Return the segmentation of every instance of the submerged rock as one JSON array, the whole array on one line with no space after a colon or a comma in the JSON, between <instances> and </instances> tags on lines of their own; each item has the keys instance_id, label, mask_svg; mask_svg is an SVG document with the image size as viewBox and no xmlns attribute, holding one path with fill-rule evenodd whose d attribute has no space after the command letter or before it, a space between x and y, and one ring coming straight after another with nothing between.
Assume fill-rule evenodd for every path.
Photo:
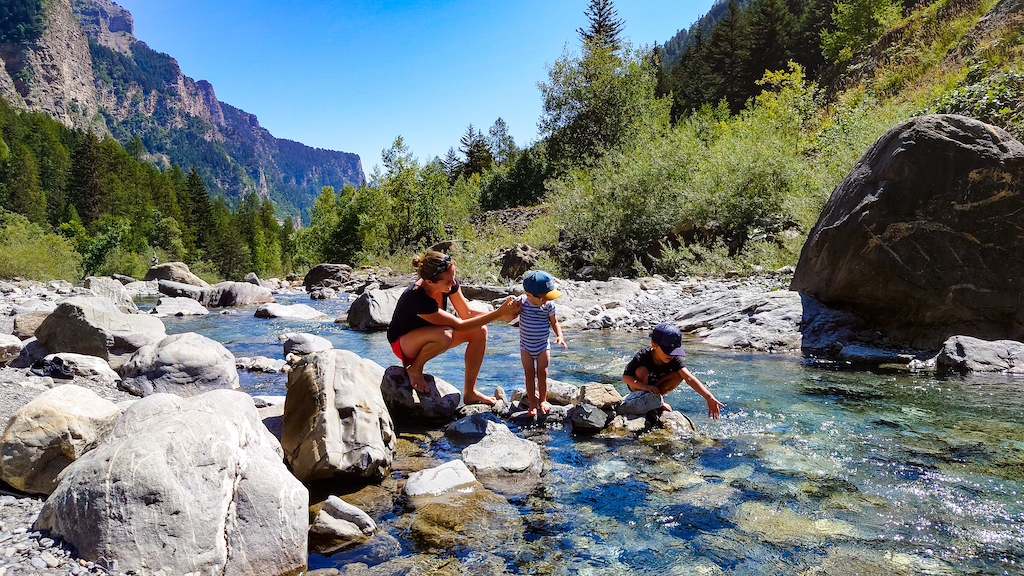
<instances>
[{"instance_id":1,"label":"submerged rock","mask_svg":"<svg viewBox=\"0 0 1024 576\"><path fill-rule=\"evenodd\" d=\"M485 550L511 542L523 530L519 513L505 498L486 489L479 483L461 460L455 460L438 467L417 472L407 480L404 491L412 511L400 520L400 524L407 525L411 538L421 549L451 551L461 548L473 550Z\"/></svg>"},{"instance_id":2,"label":"submerged rock","mask_svg":"<svg viewBox=\"0 0 1024 576\"><path fill-rule=\"evenodd\" d=\"M485 436L478 442L463 449L462 458L466 465L487 488L508 495L523 495L531 493L538 483L543 464L539 447L533 442L518 437L504 424L492 422L487 424Z\"/></svg>"},{"instance_id":3,"label":"submerged rock","mask_svg":"<svg viewBox=\"0 0 1024 576\"><path fill-rule=\"evenodd\" d=\"M310 552L329 555L344 549L366 542L377 529L376 523L363 511L332 494L320 506L309 528L309 540Z\"/></svg>"}]
</instances>

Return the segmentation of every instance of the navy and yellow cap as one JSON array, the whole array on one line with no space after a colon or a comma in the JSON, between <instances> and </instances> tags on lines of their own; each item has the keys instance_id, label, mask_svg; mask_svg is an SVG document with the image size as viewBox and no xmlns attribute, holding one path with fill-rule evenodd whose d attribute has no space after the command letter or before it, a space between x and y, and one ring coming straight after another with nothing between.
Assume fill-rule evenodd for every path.
<instances>
[{"instance_id":1,"label":"navy and yellow cap","mask_svg":"<svg viewBox=\"0 0 1024 576\"><path fill-rule=\"evenodd\" d=\"M539 298L547 300L552 300L559 297L562 293L554 287L554 278L548 273L543 271L534 270L527 273L523 279L523 286L525 291Z\"/></svg>"}]
</instances>

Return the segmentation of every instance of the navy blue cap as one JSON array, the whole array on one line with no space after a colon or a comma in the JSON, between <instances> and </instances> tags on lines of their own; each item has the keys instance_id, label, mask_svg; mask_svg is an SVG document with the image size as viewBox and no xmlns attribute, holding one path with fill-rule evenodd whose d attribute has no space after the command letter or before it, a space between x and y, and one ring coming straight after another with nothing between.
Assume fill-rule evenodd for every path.
<instances>
[{"instance_id":1,"label":"navy blue cap","mask_svg":"<svg viewBox=\"0 0 1024 576\"><path fill-rule=\"evenodd\" d=\"M684 357L686 354L681 345L682 335L679 329L675 325L668 323L661 323L654 328L651 335L651 340L664 352L670 355L675 356Z\"/></svg>"}]
</instances>

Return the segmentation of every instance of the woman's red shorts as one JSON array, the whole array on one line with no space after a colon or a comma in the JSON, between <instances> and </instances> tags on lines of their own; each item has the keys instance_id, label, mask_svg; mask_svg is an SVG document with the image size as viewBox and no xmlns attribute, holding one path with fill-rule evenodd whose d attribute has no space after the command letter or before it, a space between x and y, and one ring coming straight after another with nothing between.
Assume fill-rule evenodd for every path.
<instances>
[{"instance_id":1,"label":"woman's red shorts","mask_svg":"<svg viewBox=\"0 0 1024 576\"><path fill-rule=\"evenodd\" d=\"M403 367L409 366L405 359L402 351L400 345L400 340L396 340L395 342L391 343L391 347L393 351L402 363Z\"/></svg>"}]
</instances>

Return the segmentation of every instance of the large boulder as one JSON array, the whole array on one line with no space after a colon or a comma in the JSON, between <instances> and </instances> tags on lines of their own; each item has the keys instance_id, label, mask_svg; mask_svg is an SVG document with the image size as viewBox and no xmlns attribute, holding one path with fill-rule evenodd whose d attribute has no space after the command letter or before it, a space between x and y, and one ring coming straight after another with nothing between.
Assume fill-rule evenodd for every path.
<instances>
[{"instance_id":1,"label":"large boulder","mask_svg":"<svg viewBox=\"0 0 1024 576\"><path fill-rule=\"evenodd\" d=\"M322 263L313 267L304 277L303 284L307 292L316 287L320 286L324 287L335 288L351 280L353 270L350 266L343 264Z\"/></svg>"},{"instance_id":2,"label":"large boulder","mask_svg":"<svg viewBox=\"0 0 1024 576\"><path fill-rule=\"evenodd\" d=\"M207 282L191 273L187 265L181 262L171 262L153 266L147 272L143 279L144 281L159 280L167 280L177 283L188 284L205 288L210 286Z\"/></svg>"},{"instance_id":3,"label":"large boulder","mask_svg":"<svg viewBox=\"0 0 1024 576\"><path fill-rule=\"evenodd\" d=\"M461 393L452 385L441 379L429 374L424 374L428 389L428 393L421 393L412 388L406 369L399 366L391 366L385 371L380 387L387 407L395 421L401 423L446 423L451 422L461 401Z\"/></svg>"},{"instance_id":4,"label":"large boulder","mask_svg":"<svg viewBox=\"0 0 1024 576\"><path fill-rule=\"evenodd\" d=\"M909 341L916 347L931 346L956 333L986 338L1024 339L1024 309L1021 305L1020 277L1024 277L1024 229L1016 224L1015 215L1024 211L1024 146L1004 130L972 119L954 115L929 115L906 120L878 139L833 192L802 250L791 287L830 306L858 312L879 329Z\"/></svg>"},{"instance_id":5,"label":"large boulder","mask_svg":"<svg viewBox=\"0 0 1024 576\"><path fill-rule=\"evenodd\" d=\"M963 373L976 372L999 372L1019 374L1024 373L1024 343L1010 340L988 341L966 336L959 335L948 338L936 358L936 365L942 368Z\"/></svg>"},{"instance_id":6,"label":"large boulder","mask_svg":"<svg viewBox=\"0 0 1024 576\"><path fill-rule=\"evenodd\" d=\"M538 483L543 464L539 447L535 443L517 436L504 424L492 422L487 425L486 435L478 442L463 449L462 458L466 465L479 481L490 490L509 495L523 495L531 493Z\"/></svg>"},{"instance_id":7,"label":"large boulder","mask_svg":"<svg viewBox=\"0 0 1024 576\"><path fill-rule=\"evenodd\" d=\"M121 412L113 402L104 399L89 389L74 385L64 385L44 391L14 413L7 425L0 442L0 478L16 489L29 493L50 494L57 486L59 474L72 462L96 446L111 430L121 416Z\"/></svg>"},{"instance_id":8,"label":"large boulder","mask_svg":"<svg viewBox=\"0 0 1024 576\"><path fill-rule=\"evenodd\" d=\"M96 295L110 299L123 313L138 313L139 311L132 298L121 282L109 277L99 277L91 276L84 279L83 286L93 291Z\"/></svg>"},{"instance_id":9,"label":"large boulder","mask_svg":"<svg viewBox=\"0 0 1024 576\"><path fill-rule=\"evenodd\" d=\"M169 281L177 283L188 284L200 287L210 287L209 283L192 273L187 265L182 262L167 262L169 263L157 264L150 267L142 279L143 282L156 281Z\"/></svg>"},{"instance_id":10,"label":"large boulder","mask_svg":"<svg viewBox=\"0 0 1024 576\"><path fill-rule=\"evenodd\" d=\"M392 421L382 396L380 383L385 371L382 367L347 350L328 350L308 355L294 365L289 374L284 409L284 428L281 442L292 471L303 481L340 477L380 480L390 472L397 445Z\"/></svg>"},{"instance_id":11,"label":"large boulder","mask_svg":"<svg viewBox=\"0 0 1024 576\"><path fill-rule=\"evenodd\" d=\"M353 331L368 332L384 330L388 327L394 314L399 298L406 288L401 286L383 290L368 290L358 297L351 305L348 312L348 325Z\"/></svg>"},{"instance_id":12,"label":"large boulder","mask_svg":"<svg viewBox=\"0 0 1024 576\"><path fill-rule=\"evenodd\" d=\"M143 346L155 343L166 337L164 325L159 319L149 315L133 314L123 314L109 299L98 297L73 297L64 301L40 324L35 333L40 344L53 353L70 352L95 356L108 360L113 367L119 366L128 356Z\"/></svg>"},{"instance_id":13,"label":"large boulder","mask_svg":"<svg viewBox=\"0 0 1024 576\"><path fill-rule=\"evenodd\" d=\"M82 560L116 562L120 571L151 574L161 571L166 574L282 574L306 568L309 492L284 466L280 446L260 420L250 396L240 392L217 390L189 399L158 393L132 404L102 443L67 467L60 482L43 507L33 529L47 531L72 545Z\"/></svg>"},{"instance_id":14,"label":"large boulder","mask_svg":"<svg viewBox=\"0 0 1024 576\"><path fill-rule=\"evenodd\" d=\"M209 305L216 307L247 306L246 305L274 302L273 294L270 289L245 282L237 282L227 281L216 284L212 288Z\"/></svg>"},{"instance_id":15,"label":"large boulder","mask_svg":"<svg viewBox=\"0 0 1024 576\"><path fill-rule=\"evenodd\" d=\"M596 407L602 410L614 410L622 402L622 397L612 384L608 383L590 382L580 386L576 404L588 404Z\"/></svg>"},{"instance_id":16,"label":"large boulder","mask_svg":"<svg viewBox=\"0 0 1024 576\"><path fill-rule=\"evenodd\" d=\"M119 369L123 380L119 386L134 395L147 396L154 393L170 393L185 397L195 396L214 389L239 389L239 378L233 354L218 342L196 333L189 332L168 336L156 343L142 347Z\"/></svg>"}]
</instances>

